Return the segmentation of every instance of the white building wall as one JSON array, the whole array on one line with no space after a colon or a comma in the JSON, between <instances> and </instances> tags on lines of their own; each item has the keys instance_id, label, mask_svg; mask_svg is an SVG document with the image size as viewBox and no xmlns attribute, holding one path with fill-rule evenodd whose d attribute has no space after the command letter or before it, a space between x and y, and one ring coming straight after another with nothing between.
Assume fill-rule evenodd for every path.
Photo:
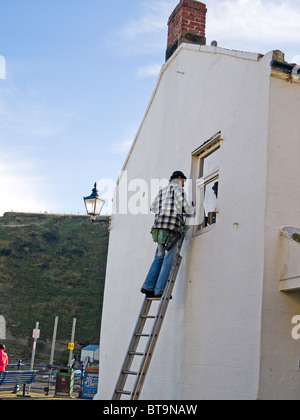
<instances>
[{"instance_id":1,"label":"white building wall","mask_svg":"<svg viewBox=\"0 0 300 420\"><path fill-rule=\"evenodd\" d=\"M299 161L300 155L300 123L299 114L300 92L300 84L287 82L287 77L284 73L278 74L274 74L282 77L286 80L271 77L268 150L268 172L265 241L264 302L263 309L260 390L259 397L263 399L283 399L287 400L300 399L300 376L299 372L300 350L300 340L293 340L291 332L294 326L291 322L293 317L300 314L300 291L284 292L279 292L280 264L280 230L284 227L291 226L300 228L300 196L299 191L300 169Z\"/></svg>"},{"instance_id":2,"label":"white building wall","mask_svg":"<svg viewBox=\"0 0 300 420\"><path fill-rule=\"evenodd\" d=\"M209 47L200 47L183 44L165 66L125 167L129 182L136 178L144 178L149 184L152 178L166 178L175 170L179 169L189 174L191 170L191 153L214 134L221 130L223 140L219 185L219 214L215 228L195 238L191 237L186 241L183 263L142 394L143 399L159 400L176 399L256 399L258 394L261 339L262 292L264 271L264 234L269 93L269 84L271 53L260 60L257 54L242 53ZM114 215L112 220L100 345L100 376L98 398L110 400L143 299L139 291L153 258L156 249L149 234L153 221L153 215Z\"/></svg>"}]
</instances>

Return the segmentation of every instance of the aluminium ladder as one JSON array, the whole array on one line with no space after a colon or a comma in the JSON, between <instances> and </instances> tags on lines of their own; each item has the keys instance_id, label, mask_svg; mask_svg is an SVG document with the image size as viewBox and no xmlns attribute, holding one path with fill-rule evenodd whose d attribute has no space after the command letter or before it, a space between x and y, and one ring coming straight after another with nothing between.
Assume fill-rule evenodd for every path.
<instances>
[{"instance_id":1,"label":"aluminium ladder","mask_svg":"<svg viewBox=\"0 0 300 420\"><path fill-rule=\"evenodd\" d=\"M114 392L112 400L120 400L123 395L130 396L130 400L138 400L140 396L153 354L163 322L168 306L180 266L182 258L180 254L184 239L183 234L176 246L178 247L174 258L174 262L162 298L149 298L145 297L134 331ZM129 377L136 377L132 391L125 390L126 383ZM151 306L154 301L158 301L159 305L156 314L151 316L150 311ZM144 351L137 351L141 338L146 338L147 342ZM141 360L137 371L131 370L131 368L135 358L140 358ZM145 326L148 327L147 320L153 320L152 328L150 334L144 331Z\"/></svg>"}]
</instances>

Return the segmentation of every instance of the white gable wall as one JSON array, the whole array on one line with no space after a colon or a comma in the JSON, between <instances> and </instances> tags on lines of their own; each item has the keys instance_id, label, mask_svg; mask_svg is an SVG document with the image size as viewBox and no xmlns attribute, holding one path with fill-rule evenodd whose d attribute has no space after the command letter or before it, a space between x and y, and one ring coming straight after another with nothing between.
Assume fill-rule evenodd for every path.
<instances>
[{"instance_id":1,"label":"white gable wall","mask_svg":"<svg viewBox=\"0 0 300 420\"><path fill-rule=\"evenodd\" d=\"M149 184L152 178L167 178L175 170L179 169L189 174L191 170L191 153L221 129L223 141L219 185L219 214L215 228L187 241L182 266L142 394L142 399L254 399L258 396L264 254L264 230L270 65L272 53L258 61L258 55L232 52L218 48L192 46L184 44L167 63L125 168L129 181L135 178L144 178ZM110 400L143 299L139 291L154 256L155 246L149 234L153 221L153 215L115 215L112 220L101 335L99 398Z\"/></svg>"}]
</instances>

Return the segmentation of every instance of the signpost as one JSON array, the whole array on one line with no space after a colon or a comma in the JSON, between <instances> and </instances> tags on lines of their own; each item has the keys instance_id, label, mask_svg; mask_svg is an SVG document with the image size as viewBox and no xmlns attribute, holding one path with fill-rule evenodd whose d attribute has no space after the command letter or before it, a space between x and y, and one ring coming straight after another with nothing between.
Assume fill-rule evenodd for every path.
<instances>
[{"instance_id":1,"label":"signpost","mask_svg":"<svg viewBox=\"0 0 300 420\"><path fill-rule=\"evenodd\" d=\"M39 322L36 322L36 325L34 330L33 331L33 340L34 338L33 344L31 360L30 369L33 370L34 364L35 355L36 351L36 347L37 341L40 337Z\"/></svg>"},{"instance_id":2,"label":"signpost","mask_svg":"<svg viewBox=\"0 0 300 420\"><path fill-rule=\"evenodd\" d=\"M33 334L32 336L34 340L33 341L32 354L31 359L30 370L32 371L34 367L34 363L35 357L37 340L41 337L40 336L39 322L36 322L36 325L34 331L33 329ZM27 388L28 394L30 391L30 385L28 385Z\"/></svg>"},{"instance_id":3,"label":"signpost","mask_svg":"<svg viewBox=\"0 0 300 420\"><path fill-rule=\"evenodd\" d=\"M71 341L68 345L69 355L69 357L68 366L71 367L73 355L73 351L75 347L74 340L75 342L75 335L76 323L77 319L75 317L73 320L72 332Z\"/></svg>"},{"instance_id":4,"label":"signpost","mask_svg":"<svg viewBox=\"0 0 300 420\"><path fill-rule=\"evenodd\" d=\"M56 339L57 332L58 322L59 317L57 316L56 315L55 320L53 334L52 344L50 356L50 363L49 361L50 366L53 366L54 356L55 347Z\"/></svg>"}]
</instances>

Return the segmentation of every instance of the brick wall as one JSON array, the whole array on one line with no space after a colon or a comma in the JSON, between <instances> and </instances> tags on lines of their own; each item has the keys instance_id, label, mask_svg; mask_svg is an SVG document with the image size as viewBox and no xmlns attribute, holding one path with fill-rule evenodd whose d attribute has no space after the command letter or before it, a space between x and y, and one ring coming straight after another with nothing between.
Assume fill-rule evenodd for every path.
<instances>
[{"instance_id":1,"label":"brick wall","mask_svg":"<svg viewBox=\"0 0 300 420\"><path fill-rule=\"evenodd\" d=\"M205 34L206 18L207 9L205 4L194 0L180 0L180 2L171 15L168 23L169 29L168 36L167 53L166 58L168 59L182 42L194 43L202 45L206 44Z\"/></svg>"}]
</instances>

